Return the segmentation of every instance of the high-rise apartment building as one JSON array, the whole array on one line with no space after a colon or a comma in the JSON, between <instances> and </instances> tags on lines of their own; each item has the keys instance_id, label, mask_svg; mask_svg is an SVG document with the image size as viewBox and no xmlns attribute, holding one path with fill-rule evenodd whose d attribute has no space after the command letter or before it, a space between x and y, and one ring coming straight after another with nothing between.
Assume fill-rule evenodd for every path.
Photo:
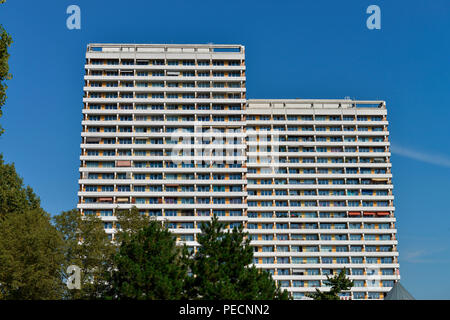
<instances>
[{"instance_id":1,"label":"high-rise apartment building","mask_svg":"<svg viewBox=\"0 0 450 320\"><path fill-rule=\"evenodd\" d=\"M354 299L381 299L399 278L399 269L392 189L390 157L385 103L381 101L327 100L246 100L245 47L238 45L160 45L90 44L87 51L82 129L79 208L82 215L94 214L102 217L106 232L112 237L116 228L114 210L137 207L141 213L166 220L179 241L195 249L200 224L215 214L231 228L243 224L250 235L255 252L255 265L271 272L280 285L293 293L294 298L300 298L324 284L326 277L346 268L355 285L348 297Z\"/></svg>"}]
</instances>

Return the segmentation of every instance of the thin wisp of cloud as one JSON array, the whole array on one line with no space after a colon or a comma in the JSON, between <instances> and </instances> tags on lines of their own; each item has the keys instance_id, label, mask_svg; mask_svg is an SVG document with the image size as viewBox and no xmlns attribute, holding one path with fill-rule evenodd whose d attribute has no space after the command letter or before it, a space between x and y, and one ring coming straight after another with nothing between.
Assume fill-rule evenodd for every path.
<instances>
[{"instance_id":1,"label":"thin wisp of cloud","mask_svg":"<svg viewBox=\"0 0 450 320\"><path fill-rule=\"evenodd\" d=\"M391 145L391 152L395 154L413 159L419 161L440 166L446 167L450 168L450 159L445 157L445 156L428 153L421 152L409 149L401 146L395 145Z\"/></svg>"}]
</instances>

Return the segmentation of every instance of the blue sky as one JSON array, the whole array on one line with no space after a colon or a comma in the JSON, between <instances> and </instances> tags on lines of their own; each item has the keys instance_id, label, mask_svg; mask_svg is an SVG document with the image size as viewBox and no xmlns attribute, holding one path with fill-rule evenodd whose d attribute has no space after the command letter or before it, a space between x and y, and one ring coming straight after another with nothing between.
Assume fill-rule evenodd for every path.
<instances>
[{"instance_id":1,"label":"blue sky","mask_svg":"<svg viewBox=\"0 0 450 320\"><path fill-rule=\"evenodd\" d=\"M450 109L448 105L450 98L450 4L449 0L417 1L251 1L134 1L81 1L9 1L0 7L0 22L12 35L14 43L10 50L10 67L13 78L8 84L8 99L0 122L6 131L0 138L0 150L8 162L14 162L19 173L41 198L43 207L52 214L75 207L79 164L84 54L89 42L142 43L227 43L246 45L248 98L329 98L382 99L387 101L393 156L393 173L402 283L418 299L450 299L450 212L448 204L450 185ZM67 30L66 25L66 9L71 3L81 7L81 30ZM366 26L366 7L376 3L381 9L381 30L369 30Z\"/></svg>"}]
</instances>

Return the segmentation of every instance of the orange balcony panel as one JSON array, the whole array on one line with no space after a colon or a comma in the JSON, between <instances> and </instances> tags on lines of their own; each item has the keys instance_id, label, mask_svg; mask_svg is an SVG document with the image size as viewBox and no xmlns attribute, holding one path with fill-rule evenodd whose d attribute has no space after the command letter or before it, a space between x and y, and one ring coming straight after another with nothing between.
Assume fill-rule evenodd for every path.
<instances>
[{"instance_id":1,"label":"orange balcony panel","mask_svg":"<svg viewBox=\"0 0 450 320\"><path fill-rule=\"evenodd\" d=\"M388 216L391 214L388 212L377 212L377 214L376 212L377 216Z\"/></svg>"},{"instance_id":2,"label":"orange balcony panel","mask_svg":"<svg viewBox=\"0 0 450 320\"><path fill-rule=\"evenodd\" d=\"M374 216L375 214L375 212L364 212L363 215L366 216Z\"/></svg>"},{"instance_id":3,"label":"orange balcony panel","mask_svg":"<svg viewBox=\"0 0 450 320\"><path fill-rule=\"evenodd\" d=\"M348 215L351 216L360 216L361 214L361 212L349 212Z\"/></svg>"}]
</instances>

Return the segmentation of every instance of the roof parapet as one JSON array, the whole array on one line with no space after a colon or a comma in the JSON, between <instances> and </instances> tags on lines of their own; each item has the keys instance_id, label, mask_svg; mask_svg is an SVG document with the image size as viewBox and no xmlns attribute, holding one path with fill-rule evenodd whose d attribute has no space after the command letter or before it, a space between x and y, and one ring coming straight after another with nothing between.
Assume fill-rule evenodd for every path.
<instances>
[{"instance_id":1,"label":"roof parapet","mask_svg":"<svg viewBox=\"0 0 450 320\"><path fill-rule=\"evenodd\" d=\"M249 108L255 107L256 108L327 108L331 109L336 108L386 108L386 102L382 100L362 100L340 99L248 99L247 102Z\"/></svg>"},{"instance_id":2,"label":"roof parapet","mask_svg":"<svg viewBox=\"0 0 450 320\"><path fill-rule=\"evenodd\" d=\"M157 52L161 53L168 52L200 53L211 52L231 52L244 53L245 47L241 45L233 44L128 44L98 43L91 43L87 45L87 52Z\"/></svg>"}]
</instances>

